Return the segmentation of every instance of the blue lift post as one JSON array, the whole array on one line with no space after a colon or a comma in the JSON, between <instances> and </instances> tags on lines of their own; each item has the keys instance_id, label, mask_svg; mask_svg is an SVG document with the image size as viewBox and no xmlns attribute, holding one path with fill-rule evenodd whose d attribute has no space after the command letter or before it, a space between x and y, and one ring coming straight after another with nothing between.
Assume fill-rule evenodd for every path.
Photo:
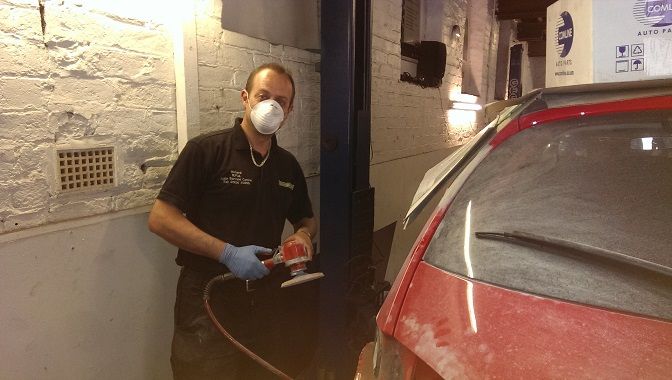
<instances>
[{"instance_id":1,"label":"blue lift post","mask_svg":"<svg viewBox=\"0 0 672 380\"><path fill-rule=\"evenodd\" d=\"M371 0L321 0L321 119L320 234L321 242L320 267L326 275L320 286L319 361L321 376L325 379L353 379L357 348L350 345L348 320L352 310L347 301L347 288L353 277L348 267L352 258L358 255L370 255L373 229L373 189L369 184L370 124Z\"/></svg>"}]
</instances>

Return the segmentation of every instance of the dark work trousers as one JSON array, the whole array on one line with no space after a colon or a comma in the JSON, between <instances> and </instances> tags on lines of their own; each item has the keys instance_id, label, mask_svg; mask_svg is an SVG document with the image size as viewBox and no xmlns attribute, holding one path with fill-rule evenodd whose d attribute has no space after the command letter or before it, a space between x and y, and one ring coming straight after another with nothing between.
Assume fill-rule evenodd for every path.
<instances>
[{"instance_id":1,"label":"dark work trousers","mask_svg":"<svg viewBox=\"0 0 672 380\"><path fill-rule=\"evenodd\" d=\"M262 280L253 281L248 284L243 280L235 279L217 283L211 288L209 303L221 325L237 340L265 360L291 377L310 378L306 373L315 353L317 337L317 305L318 285L316 281L281 289L280 284L290 276L285 268L277 268ZM175 322L171 360L174 380L201 379L277 379L275 375L242 353L223 336L209 318L204 306L203 291L206 285L216 274L201 272L183 267L178 282L174 314Z\"/></svg>"}]
</instances>

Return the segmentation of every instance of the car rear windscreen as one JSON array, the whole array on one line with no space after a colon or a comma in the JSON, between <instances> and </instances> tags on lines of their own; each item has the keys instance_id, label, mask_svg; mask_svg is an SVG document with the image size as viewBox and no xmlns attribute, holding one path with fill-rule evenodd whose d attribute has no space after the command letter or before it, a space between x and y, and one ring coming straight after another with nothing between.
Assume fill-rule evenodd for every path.
<instances>
[{"instance_id":1,"label":"car rear windscreen","mask_svg":"<svg viewBox=\"0 0 672 380\"><path fill-rule=\"evenodd\" d=\"M654 111L579 118L540 125L516 134L495 148L470 176L453 201L428 248L425 259L428 263L450 272L525 292L672 320L672 170L672 111Z\"/></svg>"}]
</instances>

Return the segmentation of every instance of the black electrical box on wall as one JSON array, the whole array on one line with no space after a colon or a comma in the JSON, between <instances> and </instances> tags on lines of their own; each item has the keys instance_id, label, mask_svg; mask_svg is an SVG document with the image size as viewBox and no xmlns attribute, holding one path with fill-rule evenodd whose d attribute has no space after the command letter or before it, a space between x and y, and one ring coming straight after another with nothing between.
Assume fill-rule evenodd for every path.
<instances>
[{"instance_id":1,"label":"black electrical box on wall","mask_svg":"<svg viewBox=\"0 0 672 380\"><path fill-rule=\"evenodd\" d=\"M418 56L417 73L416 78L421 85L427 87L437 87L442 83L442 79L445 73L446 57L447 52L445 44L439 41L421 41L418 47Z\"/></svg>"}]
</instances>

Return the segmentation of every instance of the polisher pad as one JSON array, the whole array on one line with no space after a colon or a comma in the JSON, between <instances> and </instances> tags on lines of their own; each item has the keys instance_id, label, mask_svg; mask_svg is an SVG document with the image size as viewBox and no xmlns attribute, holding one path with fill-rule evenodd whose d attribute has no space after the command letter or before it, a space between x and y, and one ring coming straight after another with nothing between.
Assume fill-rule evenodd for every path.
<instances>
[{"instance_id":1,"label":"polisher pad","mask_svg":"<svg viewBox=\"0 0 672 380\"><path fill-rule=\"evenodd\" d=\"M286 281L281 284L281 288L284 288L300 284L314 280L324 277L324 274L320 272L316 272L318 273L302 274L296 276L290 280Z\"/></svg>"}]
</instances>

